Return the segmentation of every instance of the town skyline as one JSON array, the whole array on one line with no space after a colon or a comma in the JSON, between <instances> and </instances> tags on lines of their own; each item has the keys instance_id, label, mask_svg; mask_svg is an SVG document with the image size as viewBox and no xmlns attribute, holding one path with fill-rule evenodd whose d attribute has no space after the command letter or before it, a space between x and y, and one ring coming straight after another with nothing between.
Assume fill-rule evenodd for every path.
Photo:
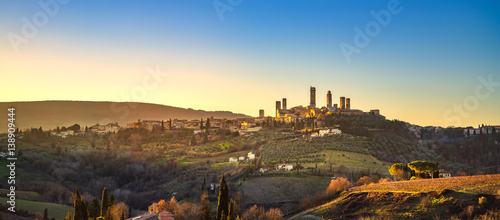
<instances>
[{"instance_id":1,"label":"town skyline","mask_svg":"<svg viewBox=\"0 0 500 220\"><path fill-rule=\"evenodd\" d=\"M72 2L47 5L29 1L1 1L0 18L8 22L1 26L0 57L2 77L0 84L0 102L58 100L101 101L134 101L210 111L230 111L256 117L263 108L266 116L274 116L275 101L286 97L288 107L309 105L309 86L315 86L317 107L326 106L326 93L331 90L333 103L339 103L339 97L350 97L353 108L365 111L378 108L387 119L396 119L419 125L475 127L479 124L500 124L500 81L498 57L500 32L499 4L493 1L452 3L446 2L387 1L362 4L347 1L302 3L297 1L267 3L263 1L245 1L237 5L229 5L233 10L222 12L212 2L176 1L137 3L128 0L119 5L114 2Z\"/></svg>"}]
</instances>

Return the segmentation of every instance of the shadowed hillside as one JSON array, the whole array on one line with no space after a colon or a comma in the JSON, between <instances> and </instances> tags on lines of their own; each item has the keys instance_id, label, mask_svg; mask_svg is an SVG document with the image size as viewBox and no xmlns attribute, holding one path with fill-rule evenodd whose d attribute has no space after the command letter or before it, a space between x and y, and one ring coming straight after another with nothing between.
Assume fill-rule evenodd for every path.
<instances>
[{"instance_id":1,"label":"shadowed hillside","mask_svg":"<svg viewBox=\"0 0 500 220\"><path fill-rule=\"evenodd\" d=\"M498 197L493 195L483 194L475 194L463 193L450 190L442 190L425 193L387 192L359 192L345 193L337 199L331 202L304 212L291 218L295 220L310 219L383 219L474 219L498 219L499 212L495 209L499 204Z\"/></svg>"},{"instance_id":2,"label":"shadowed hillside","mask_svg":"<svg viewBox=\"0 0 500 220\"><path fill-rule=\"evenodd\" d=\"M6 120L9 107L16 107L16 126L22 129L41 126L45 129L51 129L57 126L70 126L75 123L85 126L93 125L97 123L102 124L112 122L117 122L122 126L139 119L144 120L193 119L207 118L208 117L233 119L236 118L248 117L247 115L241 114L237 114L227 111L208 111L188 109L163 105L145 103L129 102L100 102L78 101L41 101L37 102L0 102L0 108L4 114ZM7 123L2 123L0 132L6 132L7 128Z\"/></svg>"},{"instance_id":3,"label":"shadowed hillside","mask_svg":"<svg viewBox=\"0 0 500 220\"><path fill-rule=\"evenodd\" d=\"M480 219L498 219L500 212L498 211L500 195L499 174L495 175L484 175L470 176L391 182L384 182L354 187L340 194L338 198L324 204L295 215L290 219L449 219L453 217L457 219L472 219L476 216Z\"/></svg>"}]
</instances>

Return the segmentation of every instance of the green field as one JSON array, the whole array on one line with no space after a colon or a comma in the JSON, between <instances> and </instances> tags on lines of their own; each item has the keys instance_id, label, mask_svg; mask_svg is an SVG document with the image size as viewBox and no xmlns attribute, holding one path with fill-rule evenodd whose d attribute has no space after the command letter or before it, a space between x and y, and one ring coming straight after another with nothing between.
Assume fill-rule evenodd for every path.
<instances>
[{"instance_id":1,"label":"green field","mask_svg":"<svg viewBox=\"0 0 500 220\"><path fill-rule=\"evenodd\" d=\"M16 199L31 200L31 201L36 200L38 199L39 195L39 193L30 191L17 191L16 189ZM10 191L7 189L0 189L0 195L2 196L6 196Z\"/></svg>"},{"instance_id":2,"label":"green field","mask_svg":"<svg viewBox=\"0 0 500 220\"><path fill-rule=\"evenodd\" d=\"M312 177L303 178L301 177L258 177L249 179L243 183L241 189L243 192L245 203L266 204L281 202L289 202L298 201L307 196L321 191L325 191L330 182L330 178Z\"/></svg>"},{"instance_id":3,"label":"green field","mask_svg":"<svg viewBox=\"0 0 500 220\"><path fill-rule=\"evenodd\" d=\"M391 175L388 171L389 164L379 160L370 155L365 154L342 151L334 150L324 150L318 154L326 154L325 158L330 158L334 164L334 168L342 165L346 166L349 170L357 171L370 169L372 172L376 172L383 175ZM325 163L318 163L318 167L323 170L329 169L329 165ZM317 163L303 163L302 166L306 167L315 167ZM317 155L316 153L310 155Z\"/></svg>"},{"instance_id":4,"label":"green field","mask_svg":"<svg viewBox=\"0 0 500 220\"><path fill-rule=\"evenodd\" d=\"M45 208L47 208L48 212L49 218L54 218L57 220L63 220L65 217L69 208L73 213L73 207L62 205L50 203L37 202L18 199L16 199L16 209L23 209L28 211L31 213L35 214L39 212L43 213ZM7 204L8 198L2 197L0 197L0 202L3 204Z\"/></svg>"},{"instance_id":5,"label":"green field","mask_svg":"<svg viewBox=\"0 0 500 220\"><path fill-rule=\"evenodd\" d=\"M221 171L225 168L229 166L236 166L236 163L228 162L221 162L223 163L212 164L211 163L210 168L217 171Z\"/></svg>"}]
</instances>

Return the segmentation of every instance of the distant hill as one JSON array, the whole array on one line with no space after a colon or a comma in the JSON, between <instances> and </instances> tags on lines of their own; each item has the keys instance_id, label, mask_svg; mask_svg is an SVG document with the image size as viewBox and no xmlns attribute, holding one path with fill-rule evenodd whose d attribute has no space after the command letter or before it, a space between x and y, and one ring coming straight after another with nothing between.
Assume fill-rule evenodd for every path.
<instances>
[{"instance_id":1,"label":"distant hill","mask_svg":"<svg viewBox=\"0 0 500 220\"><path fill-rule=\"evenodd\" d=\"M3 113L5 121L0 126L0 133L7 132L7 109L10 107L16 107L16 126L22 129L41 126L45 129L52 129L58 126L70 126L76 123L82 126L86 126L93 125L97 123L101 124L118 122L120 126L124 126L128 123L134 122L139 119L143 120L194 119L208 118L208 117L233 119L238 118L251 117L243 114L238 114L227 111L209 111L188 109L156 104L132 102L101 102L79 101L38 101L34 102L0 102L0 108Z\"/></svg>"}]
</instances>

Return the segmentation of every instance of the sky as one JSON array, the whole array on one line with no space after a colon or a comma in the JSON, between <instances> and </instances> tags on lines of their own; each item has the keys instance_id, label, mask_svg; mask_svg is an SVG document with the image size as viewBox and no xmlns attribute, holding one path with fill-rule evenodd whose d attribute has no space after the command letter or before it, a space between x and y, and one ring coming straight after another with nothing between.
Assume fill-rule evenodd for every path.
<instances>
[{"instance_id":1,"label":"sky","mask_svg":"<svg viewBox=\"0 0 500 220\"><path fill-rule=\"evenodd\" d=\"M22 0L16 1L0 0L0 101L80 100L85 101L134 101L213 111L224 110L258 116L259 109L264 109L266 115L274 116L275 101L287 98L288 106L309 105L309 86L316 86L317 106L326 106L326 91L332 90L334 104L339 102L339 96L351 98L351 108L366 111L377 109L389 119L397 119L424 126L476 126L480 124L500 125L500 12L500 1L454 1L392 0L360 1L342 0L322 1L288 0L218 0L116 1Z\"/></svg>"}]
</instances>

